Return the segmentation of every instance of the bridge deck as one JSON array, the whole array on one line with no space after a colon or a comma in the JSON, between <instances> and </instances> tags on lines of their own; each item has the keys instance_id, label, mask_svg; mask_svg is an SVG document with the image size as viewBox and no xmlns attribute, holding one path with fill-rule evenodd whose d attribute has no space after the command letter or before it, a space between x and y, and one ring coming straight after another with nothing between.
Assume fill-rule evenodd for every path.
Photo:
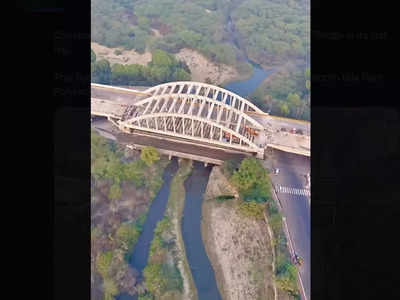
<instances>
[{"instance_id":1,"label":"bridge deck","mask_svg":"<svg viewBox=\"0 0 400 300\"><path fill-rule=\"evenodd\" d=\"M128 106L127 104L123 104L114 102L113 101L95 98L91 98L91 114L94 115L109 117L118 118L116 119L121 119Z\"/></svg>"},{"instance_id":2,"label":"bridge deck","mask_svg":"<svg viewBox=\"0 0 400 300\"><path fill-rule=\"evenodd\" d=\"M156 148L161 149L172 151L178 151L198 156L207 157L212 159L224 161L230 159L242 159L246 157L246 155L237 153L232 153L217 149L211 149L204 146L197 145L185 144L168 140L163 140L146 136L139 135L133 134L127 134L121 132L116 135L118 141L124 144L134 144L146 146L152 146Z\"/></svg>"}]
</instances>

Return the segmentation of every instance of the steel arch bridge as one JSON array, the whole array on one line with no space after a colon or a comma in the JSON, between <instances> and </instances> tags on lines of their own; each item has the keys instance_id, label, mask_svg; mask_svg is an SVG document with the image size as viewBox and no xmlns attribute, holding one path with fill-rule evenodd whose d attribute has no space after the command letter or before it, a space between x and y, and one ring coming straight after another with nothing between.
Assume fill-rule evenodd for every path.
<instances>
[{"instance_id":1,"label":"steel arch bridge","mask_svg":"<svg viewBox=\"0 0 400 300\"><path fill-rule=\"evenodd\" d=\"M185 139L195 143L201 142L236 150L252 153L260 157L264 157L264 148L254 142L254 133L264 130L263 126L245 112L263 112L247 100L225 89L208 84L189 81L164 83L142 91L149 96L128 107L121 118L116 121L121 131L132 133L137 130Z\"/></svg>"}]
</instances>

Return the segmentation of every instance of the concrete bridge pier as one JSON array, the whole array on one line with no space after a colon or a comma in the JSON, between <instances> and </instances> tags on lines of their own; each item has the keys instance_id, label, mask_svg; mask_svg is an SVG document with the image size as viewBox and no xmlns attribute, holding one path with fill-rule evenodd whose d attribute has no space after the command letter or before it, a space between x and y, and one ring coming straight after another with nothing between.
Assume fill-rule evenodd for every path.
<instances>
[{"instance_id":1,"label":"concrete bridge pier","mask_svg":"<svg viewBox=\"0 0 400 300\"><path fill-rule=\"evenodd\" d=\"M172 159L172 155L170 153L169 158L170 161Z\"/></svg>"},{"instance_id":2,"label":"concrete bridge pier","mask_svg":"<svg viewBox=\"0 0 400 300\"><path fill-rule=\"evenodd\" d=\"M207 167L208 165L208 163L206 162L204 162L204 166Z\"/></svg>"}]
</instances>

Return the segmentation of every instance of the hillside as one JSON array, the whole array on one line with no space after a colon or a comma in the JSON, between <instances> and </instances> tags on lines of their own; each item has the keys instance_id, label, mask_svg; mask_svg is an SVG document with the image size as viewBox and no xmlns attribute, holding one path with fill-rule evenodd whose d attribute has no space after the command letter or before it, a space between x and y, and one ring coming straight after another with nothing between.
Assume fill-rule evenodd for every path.
<instances>
[{"instance_id":1,"label":"hillside","mask_svg":"<svg viewBox=\"0 0 400 300\"><path fill-rule=\"evenodd\" d=\"M251 68L250 61L257 63L265 69L274 68L279 71L264 82L250 98L264 109L276 115L309 120L310 116L309 81L306 70L309 66L310 44L309 38L310 0L147 0L91 0L92 8L92 42L111 48L121 48L121 51L133 50L139 61L147 61L150 53L160 49L181 58L191 51L190 57L204 57L212 68L209 72L202 70L196 71L205 65L199 58L190 66L190 59L184 60L191 72L191 80L205 81L209 77L209 81L218 84L249 76ZM135 81L158 82L169 79L189 78L188 70L173 75L175 69L170 71L171 75L162 75L159 68L152 71L157 74ZM211 66L214 64L233 69L225 73ZM122 60L117 55L113 55L114 61ZM222 75L211 75L217 72Z\"/></svg>"}]
</instances>

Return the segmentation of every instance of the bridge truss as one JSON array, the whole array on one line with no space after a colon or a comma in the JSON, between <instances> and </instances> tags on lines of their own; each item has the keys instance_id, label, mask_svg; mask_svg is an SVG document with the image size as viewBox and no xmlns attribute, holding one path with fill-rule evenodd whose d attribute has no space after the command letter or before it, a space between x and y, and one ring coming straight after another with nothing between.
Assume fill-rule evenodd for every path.
<instances>
[{"instance_id":1,"label":"bridge truss","mask_svg":"<svg viewBox=\"0 0 400 300\"><path fill-rule=\"evenodd\" d=\"M256 106L247 100L225 89L208 84L188 81L190 82L172 82L155 86L144 91L148 97L133 104L126 109L121 119L117 121L119 128L125 132L132 133L136 130L160 134L177 138L182 138L194 142L203 142L224 147L252 153L260 157L264 156L264 149L254 142L255 133L264 130L263 126L245 112L263 113Z\"/></svg>"}]
</instances>

